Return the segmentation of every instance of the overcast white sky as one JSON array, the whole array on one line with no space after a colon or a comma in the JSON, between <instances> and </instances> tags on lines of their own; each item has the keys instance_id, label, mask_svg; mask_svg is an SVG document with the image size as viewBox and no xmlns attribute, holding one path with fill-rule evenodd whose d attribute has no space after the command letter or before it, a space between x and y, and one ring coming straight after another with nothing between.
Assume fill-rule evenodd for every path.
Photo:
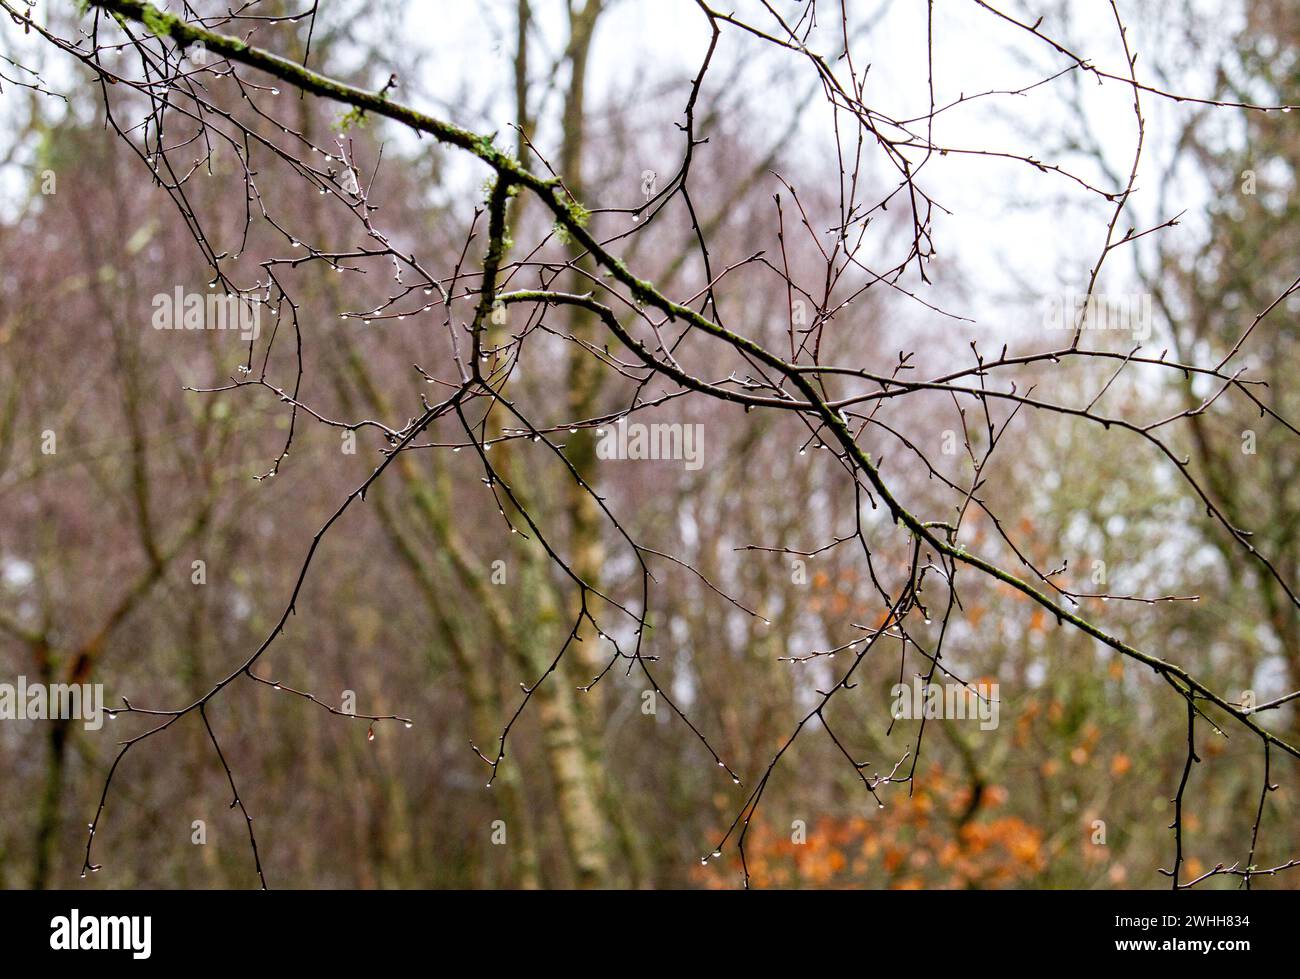
<instances>
[{"instance_id":1,"label":"overcast white sky","mask_svg":"<svg viewBox=\"0 0 1300 979\"><path fill-rule=\"evenodd\" d=\"M1048 293L1081 286L1101 244L1109 205L1060 176L1043 174L1020 163L953 155L931 159L921 178L936 200L954 213L938 221L938 272L959 267L969 288L959 310L995 330L1037 286ZM514 0L409 0L402 8L401 49L421 51L417 79L404 79L401 97L477 128L505 129L510 117ZM676 81L661 99L677 111L707 44L707 25L693 0L613 0L599 27L590 73L589 100L594 108ZM1038 41L967 0L936 0L934 7L935 94L940 105L964 93L1019 88L1066 64ZM935 141L948 146L1027 152L1069 166L1094 182L1107 184L1090 160L1054 153L1052 144L1084 130L1060 101L1068 82L1064 78L1027 96L977 100L943 114L935 121ZM926 110L925 0L849 0L849 25L875 24L855 48L857 64L871 63L869 102L898 119ZM1062 38L1103 68L1123 72L1123 56L1108 1L1071 0L1068 25L1050 11L1050 4L1000 0L1000 9L1026 21L1048 12L1042 29ZM1172 84L1190 93L1205 92L1210 84L1203 68L1185 61L1171 27L1161 21L1166 0L1120 0L1120 9L1130 20L1130 43L1142 53L1139 70L1168 70ZM1105 148L1112 169L1127 174L1136 137L1129 93L1122 84L1097 85L1089 79L1083 86L1088 127ZM766 54L746 66L747 111L776 127L794 99L794 90L772 90L766 83L776 58L795 64L795 56ZM1147 97L1147 143L1139 186L1153 191L1169 145L1171 125L1192 109ZM808 155L808 171L785 174L794 182L817 178L832 148L827 110L818 102L801 120L800 148ZM532 0L543 32L532 62L538 71L564 44L563 0ZM1177 203L1194 216L1178 233L1194 241L1197 213L1211 190L1185 173ZM1228 39L1236 28L1236 0L1198 0L1193 7L1212 14L1217 39ZM738 58L749 58L755 48L728 29L716 57L715 77L722 78ZM0 189L12 203L30 177L20 166L30 155L22 154L0 179ZM756 24L771 24L758 0L733 0L727 7ZM833 52L839 25L829 22L811 40L813 50ZM1137 197L1133 225L1155 220L1154 193ZM67 84L67 66L42 53L52 85ZM23 40L6 24L0 53ZM377 87L387 76L390 65L367 65ZM785 0L775 3L782 12L797 11L801 4ZM0 132L9 107L0 96ZM656 105L651 121L662 120L664 105ZM1118 277L1109 284L1113 292L1125 287ZM835 8L824 2L823 19ZM679 135L665 125L667 140Z\"/></svg>"},{"instance_id":2,"label":"overcast white sky","mask_svg":"<svg viewBox=\"0 0 1300 979\"><path fill-rule=\"evenodd\" d=\"M956 154L931 160L921 177L935 198L954 213L938 221L940 262L957 261L971 287L961 311L997 330L1026 296L1026 283L1048 294L1082 286L1101 246L1111 206L1060 176L1043 174L1019 162L995 161ZM408 38L429 50L418 85L423 96L453 112L465 110L464 79L491 79L490 87L503 95L492 122L471 114L465 123L504 130L510 116L514 0L451 3L414 0L407 6ZM708 41L707 23L693 0L615 0L599 27L590 74L590 101L595 105L624 96L634 81L678 79L674 105L682 103ZM967 0L936 0L934 7L935 88L938 104L981 91L1017 89L1068 63L1046 45ZM1068 135L1084 131L1077 119L1068 119L1061 98L1069 86L1064 78L1024 96L978 100L944 113L935 121L935 141L947 146L1024 152L1070 167L1096 185L1110 186L1090 159L1052 152ZM872 64L869 102L898 119L926 111L926 3L922 0L849 0L850 25L878 22L855 48L857 65ZM1047 12L1043 26L1104 69L1123 74L1124 54L1108 1L1076 0L1068 4L1069 24L1050 14L1048 4L1001 0L997 7L1028 23ZM1163 0L1120 1L1142 69L1164 68L1188 94L1206 92L1210 81L1203 67L1184 60L1185 49L1163 17ZM1087 127L1104 148L1112 170L1127 176L1137 137L1130 93L1122 84L1082 84ZM1171 129L1191 109L1151 97L1143 99L1148 138L1138 185L1152 192L1137 199L1131 225L1155 220L1155 183L1168 152ZM795 97L790 90L771 90L764 84L774 60L767 58L749 72L751 112L777 120ZM820 105L807 113L801 125L811 161L832 151L828 113ZM558 51L564 40L562 0L533 0L550 51ZM1237 28L1235 0L1203 0L1192 7L1211 16L1218 39L1226 41ZM714 72L721 79L731 64L754 50L733 31L725 33ZM1186 174L1177 206L1194 214L1204 205L1209 189ZM734 0L725 7L759 26L772 24L758 0ZM829 22L809 43L815 51L833 52L839 24ZM1115 261L1110 289L1122 292L1127 264ZM1177 232L1195 240L1195 217ZM776 3L782 13L797 10L799 3ZM823 20L837 8L822 4ZM786 174L797 184L801 173Z\"/></svg>"}]
</instances>

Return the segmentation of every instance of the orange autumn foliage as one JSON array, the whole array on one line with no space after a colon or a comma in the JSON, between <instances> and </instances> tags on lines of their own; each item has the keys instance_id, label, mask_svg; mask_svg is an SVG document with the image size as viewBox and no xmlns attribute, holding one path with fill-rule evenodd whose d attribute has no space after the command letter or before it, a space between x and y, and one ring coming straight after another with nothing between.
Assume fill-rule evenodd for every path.
<instances>
[{"instance_id":1,"label":"orange autumn foliage","mask_svg":"<svg viewBox=\"0 0 1300 979\"><path fill-rule=\"evenodd\" d=\"M932 888L955 889L1025 886L1047 867L1043 832L1015 816L998 814L1008 795L1001 787L986 788L974 812L968 815L971 787L934 766L918 777L915 792L909 797L904 786L892 786L882 795L887 807L879 810L870 799L868 814L844 819L828 817L807 821L804 842L795 842L795 832L774 826L770 821L754 821L745 840L752 888L826 888L883 887L893 889ZM730 860L716 859L697 869L696 877L707 887L734 887L739 867L733 849Z\"/></svg>"}]
</instances>

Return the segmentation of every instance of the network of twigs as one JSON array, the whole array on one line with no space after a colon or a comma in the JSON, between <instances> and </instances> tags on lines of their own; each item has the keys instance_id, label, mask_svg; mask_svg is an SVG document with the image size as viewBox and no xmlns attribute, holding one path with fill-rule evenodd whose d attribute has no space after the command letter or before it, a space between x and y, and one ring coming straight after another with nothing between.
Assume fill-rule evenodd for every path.
<instances>
[{"instance_id":1,"label":"network of twigs","mask_svg":"<svg viewBox=\"0 0 1300 979\"><path fill-rule=\"evenodd\" d=\"M979 0L978 7L1049 48L1059 71L1017 92L984 92L937 105L931 73L929 112L899 120L868 105L843 4L835 13L844 49L832 60L807 46L820 6L808 0L792 22L766 2L761 24L695 0L708 47L685 100L680 166L655 194L633 206L605 209L637 217L635 229L601 240L590 229L591 211L530 143L532 169L486 136L401 104L388 90L365 91L322 76L307 67L317 2L288 17L262 16L251 1L212 17L169 14L142 0L92 0L73 37L39 24L25 0L0 0L0 7L18 29L37 34L94 73L108 121L171 198L212 270L212 285L264 304L276 322L225 389L270 388L292 415L283 449L260 479L275 476L289 453L300 418L341 429L380 428L388 443L382 459L318 529L274 628L200 699L177 709L146 709L125 701L117 711L154 717L157 724L123 743L108 774L86 845L83 872L99 870L91 851L119 764L130 750L196 713L207 731L245 818L260 881L266 886L252 823L209 717L212 704L237 680L273 685L339 714L322 700L254 672L290 619L319 543L403 452L431 446L418 440L436 420L456 423L478 460L506 527L538 541L575 592L576 620L547 672L531 680L492 753L478 753L495 777L515 721L588 624L615 649L602 676L617 665L640 671L732 781L742 781L656 680L646 635L655 560L686 563L637 542L565 453L564 433L603 428L649 406L685 396L719 400L753 411L789 413L806 427L808 440L830 452L859 502L885 511L896 526L908 567L900 585L886 586L861 525L813 551L759 546L794 555L857 547L885 614L832 652L848 652L847 663L758 775L733 823L708 851L714 858L734 845L748 882L746 831L785 752L808 727L824 730L871 796L914 777L927 725L887 773L870 774L826 723L825 708L852 686L860 663L887 641L924 658L926 683L942 672L944 636L961 603L955 581L962 568L1010 586L1056 618L1162 677L1186 707L1187 761L1174 800L1172 886L1185 889L1220 874L1250 880L1297 866L1255 867L1275 751L1300 758L1300 750L1266 728L1258 716L1300 696L1300 691L1256 707L1235 703L1174 663L1136 647L1078 612L1082 596L1152 603L1180 600L1180 596L1081 595L1059 585L1055 571L1036 568L978 494L982 472L1019 412L1055 414L1136 435L1173 468L1219 526L1298 605L1297 594L1244 528L1231 523L1164 435L1224 397L1242 398L1295 436L1300 431L1276 413L1237 360L1257 326L1300 286L1298 280L1257 316L1218 363L1179 362L1135 348L1126 353L1089 348L1081 320L1066 343L1035 352L986 354L971 342L971 366L920 381L904 351L893 364L863 367L822 362L822 333L865 290L876 286L924 302L900 283L908 271L927 284L936 203L926 192L922 172L934 154L975 153L1001 157L1076 184L1113 206L1086 290L1092 295L1104 264L1117 249L1176 224L1176 216L1143 230L1124 230L1145 136L1143 100L1163 99L1252 112L1284 108L1196 98L1143 83L1118 6L1109 3L1129 70L1109 74L1044 31ZM787 267L758 256L718 269L690 194L698 98L724 32L739 32L802 60L833 111L841 181L839 222L820 251L826 275L815 287L798 282ZM394 286L385 302L343 316L373 322L440 308L452 356L444 370L416 368L445 395L422 404L399 429L371 420L328 418L301 399L304 336L290 273L312 262L346 274L375 259L391 261ZM347 140L316 146L277 113L277 86L384 118L478 161L492 178L454 269L435 270L389 243ZM940 146L933 141L933 118L962 101L1021 93L1073 72L1131 91L1135 141L1132 167L1121 187L1099 188L1059 165L1026 155ZM1259 739L1264 774L1247 857L1187 880L1183 847L1183 798L1197 754L1197 721L1220 730L1208 707ZM967 486L944 478L914 442L886 427L923 469L952 492L955 516L930 520L900 499L861 443L885 402L929 390L978 407L986 436L981 452L965 437L975 474ZM494 464L490 448L522 439L548 447L555 465L587 493L638 565L642 589L637 609L620 602L576 573L522 492ZM568 335L604 368L635 383L636 394L622 411L538 426L508 397L508 384L551 308L585 309L609 333L598 346ZM254 222L264 222L282 236L287 255L261 260L256 282L227 278L235 257L214 247L187 188L222 146L241 163L245 187L244 243ZM724 324L715 299L736 267L758 263L815 312L805 325L789 314L789 350L770 350ZM673 298L620 260L619 245L658 221L676 198L684 202L708 284L696 295ZM319 249L270 210L260 191L252 156L274 159L331 207L348 212L365 244L344 252ZM1096 405L1122 372L1138 366L1208 378L1214 392L1198 405L1148 424L1104 414ZM1114 366L1105 387L1086 404L1058 403L1017 382L1017 370L1061 368L1086 361ZM871 270L857 257L873 218L892 205L903 207L911 231L892 268ZM972 509L983 510L1023 567L1014 572L987 560L963 544L963 521ZM526 251L509 234L512 201L523 194L551 213L555 228ZM308 24L308 55L298 64L254 44L256 35L281 23ZM688 371L680 354L718 344L746 368L710 379ZM281 332L292 336L297 366L291 384L277 381L271 353ZM868 162L896 180L880 200L860 200ZM6 81L53 95L43 78L12 65ZM636 630L629 649L614 640L610 617L625 618ZM238 92L237 110L228 109L210 91L218 80ZM930 645L911 632L918 618L940 623ZM927 578L947 594L937 609L921 592ZM569 249L563 262L537 257L558 241ZM501 329L511 306L526 310L525 323ZM836 285L855 276L866 283L833 300ZM818 242L793 186L785 185L812 239ZM581 276L590 284L584 292L556 287ZM374 724L407 718L359 714ZM854 390L832 397L830 380Z\"/></svg>"}]
</instances>

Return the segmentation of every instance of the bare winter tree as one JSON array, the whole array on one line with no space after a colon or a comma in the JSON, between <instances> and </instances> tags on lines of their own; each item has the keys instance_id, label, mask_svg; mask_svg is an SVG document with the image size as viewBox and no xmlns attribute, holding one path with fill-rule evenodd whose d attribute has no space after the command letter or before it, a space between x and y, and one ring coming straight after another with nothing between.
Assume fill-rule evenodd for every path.
<instances>
[{"instance_id":1,"label":"bare winter tree","mask_svg":"<svg viewBox=\"0 0 1300 979\"><path fill-rule=\"evenodd\" d=\"M745 793L717 838L699 842L705 864L737 854L744 884L752 878L745 845L767 791L799 746L816 740L852 772L872 810L915 788L930 723L923 712L902 749L867 760L863 746L905 720L860 694L864 674L879 670L957 689L964 710L996 710L998 694L955 663L949 646L980 642L969 596L993 590L1025 602L1062 634L1075 633L1162 682L1158 712L1177 712L1186 758L1175 786L1169 880L1178 889L1226 874L1244 886L1300 864L1258 861L1273 789L1300 754L1293 730L1274 722L1300 691L1256 704L1207 681L1165 653L1126 639L1116 608L1188 607L1198 595L1124 589L1037 556L1014 494L998 493L999 474L1035 432L1063 422L1086 427L1096 454L1146 460L1204 513L1220 543L1262 579L1276 613L1295 623L1297 586L1226 491L1226 461L1203 468L1179 440L1194 438L1200 457L1226 459L1237 433L1205 421L1249 410L1276 439L1300 436L1270 384L1249 369L1246 358L1300 290L1294 268L1220 351L1191 341L1168 348L1133 326L1151 311L1106 292L1107 275L1127 251L1178 226L1182 206L1136 225L1148 105L1258 119L1291 106L1168 88L1145 74L1118 0L1103 6L1124 67L1112 71L1017 6L971 1L984 18L1052 68L1014 91L937 85L933 38L947 6L926 0L924 112L899 118L873 97L861 28L872 12L813 0L720 7L698 0L679 30L698 32L705 54L664 124L676 147L672 167L638 168L624 195L598 200L585 96L588 55L606 0L567 5L564 48L552 65L561 132L539 132L530 61L538 14L527 0L514 10L515 129L480 133L403 101L399 75L370 90L316 72L312 55L319 3L153 4L139 0L94 0L45 19L25 0L0 0L10 30L40 38L97 93L105 123L140 160L140 183L161 190L211 273L197 316L222 312L248 343L235 376L195 391L274 399L287 423L258 481L297 477L295 448L311 429L348 444L372 439L377 462L308 540L275 620L255 648L229 651L224 676L179 707L124 699L112 712L144 722L109 767L86 840L83 874L102 869L95 835L112 815L126 760L196 724L222 767L263 887L267 882L239 771L223 747L222 705L237 688L258 685L367 722L367 735L419 721L400 712L359 713L275 678L268 655L292 624L320 547L369 506L447 640L479 735L473 747L512 824L527 825L513 754L517 721L537 712L556 811L577 885L614 880L608 853L623 852L634 882L637 824L607 773L616 762L601 734L609 676L640 676L650 710L659 705L694 737L699 761ZM1008 328L1004 343L963 342L964 351L891 348L883 298L962 331L970 323L931 283L946 209L929 176L942 166L981 166L991 158L1088 198L1095 244L1074 296L1052 307L1042 331ZM774 558L778 576L832 559L857 569L853 598L825 644L771 657L816 681L782 731L746 738L743 760L730 755L726 719L696 716L692 691L663 679L661 657L675 618L660 612L661 577L682 572L728 605L732 617L711 624L718 649L738 644L769 651L798 598L757 601ZM1036 154L941 141L941 122L974 101L1012 103L1039 87L1081 82L1125 94L1124 172L1098 177ZM728 98L745 80L716 74L720 50L774 53L791 139L813 126L835 150L830 184L809 194L768 155L720 169L709 153L726 153ZM615 482L610 459L680 459L687 476L702 466L706 415L746 465L725 479L654 490L704 500L733 563L688 554L680 529L646 526ZM1248 837L1199 875L1187 870L1184 812L1205 741L1236 735L1258 745L1258 792ZM375 119L486 184L455 233L394 230L377 185L384 148L362 128ZM411 384L389 385L360 336L409 320L421 329ZM500 563L468 546L460 508L487 499L519 587L511 600L491 583ZM153 543L146 508L140 521L154 569L123 601L140 601L171 556L209 520L209 501L173 544ZM747 484L772 482L783 501L755 519L728 504ZM48 94L62 87L17 63L0 62L5 91ZM1183 400L1154 415L1125 391L1169 383ZM526 837L514 849L516 880L537 883L538 858ZM319 273L335 310L327 323L301 295ZM241 189L234 208L199 190L211 175ZM521 680L513 703L498 695L497 669ZM749 240L719 229L742 210ZM761 698L721 676L722 696ZM99 648L91 642L72 668L81 677ZM34 640L22 623L0 620L11 637ZM384 489L396 483L415 505L401 508ZM321 131L325 112L342 115L335 133ZM450 581L465 582L468 605L449 594ZM477 647L484 634L503 658Z\"/></svg>"}]
</instances>

